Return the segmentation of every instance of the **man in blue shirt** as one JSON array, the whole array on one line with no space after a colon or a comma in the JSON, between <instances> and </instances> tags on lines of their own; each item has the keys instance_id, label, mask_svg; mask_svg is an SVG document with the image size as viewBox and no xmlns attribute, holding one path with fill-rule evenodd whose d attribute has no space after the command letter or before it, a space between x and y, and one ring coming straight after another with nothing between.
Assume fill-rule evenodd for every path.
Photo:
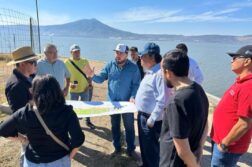
<instances>
[{"instance_id":1,"label":"man in blue shirt","mask_svg":"<svg viewBox=\"0 0 252 167\"><path fill-rule=\"evenodd\" d=\"M168 89L166 85L160 69L160 63L162 59L160 53L160 49L158 45L154 43L147 43L144 48L144 50L141 54L141 64L145 70L145 75L141 83L137 93L135 103L138 110L138 119L139 140L142 159L143 167L159 167L159 149L160 151L159 143L159 139L161 130L162 120L163 113L165 108L168 103L168 98L170 94L170 89Z\"/></svg>"},{"instance_id":2,"label":"man in blue shirt","mask_svg":"<svg viewBox=\"0 0 252 167\"><path fill-rule=\"evenodd\" d=\"M106 80L108 80L108 100L113 101L129 101L134 102L135 96L140 83L140 73L137 66L133 63L127 59L128 55L128 47L124 44L117 44L115 51L115 60L108 63L105 67L100 73L99 75L95 75L93 70L88 66L85 66L84 71L86 75L91 77L94 82L98 83L102 83ZM111 118L112 130L113 144L116 150L112 153L112 157L119 155L121 152L120 134L121 134L120 128L121 116L122 116L126 133L127 151L128 155L136 160L138 157L134 150L135 150L135 146L134 141L135 137L134 124L134 113L127 113L125 114L120 114L112 115Z\"/></svg>"},{"instance_id":3,"label":"man in blue shirt","mask_svg":"<svg viewBox=\"0 0 252 167\"><path fill-rule=\"evenodd\" d=\"M63 90L64 96L67 96L70 84L70 74L64 62L58 59L58 55L56 46L52 44L47 44L44 49L44 51L45 57L39 60L38 59L37 70L37 76L49 74L53 76L57 80L60 85L62 92Z\"/></svg>"}]
</instances>

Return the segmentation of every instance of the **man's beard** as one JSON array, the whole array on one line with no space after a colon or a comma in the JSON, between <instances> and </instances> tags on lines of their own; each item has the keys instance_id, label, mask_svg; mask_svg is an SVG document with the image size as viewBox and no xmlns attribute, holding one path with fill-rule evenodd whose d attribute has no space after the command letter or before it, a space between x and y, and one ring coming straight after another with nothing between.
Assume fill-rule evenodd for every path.
<instances>
[{"instance_id":1,"label":"man's beard","mask_svg":"<svg viewBox=\"0 0 252 167\"><path fill-rule=\"evenodd\" d=\"M171 82L170 80L165 79L165 82L168 88L173 88L174 87Z\"/></svg>"},{"instance_id":2,"label":"man's beard","mask_svg":"<svg viewBox=\"0 0 252 167\"><path fill-rule=\"evenodd\" d=\"M127 60L128 59L121 61L117 61L119 60L115 59L117 64L120 65L124 64Z\"/></svg>"}]
</instances>

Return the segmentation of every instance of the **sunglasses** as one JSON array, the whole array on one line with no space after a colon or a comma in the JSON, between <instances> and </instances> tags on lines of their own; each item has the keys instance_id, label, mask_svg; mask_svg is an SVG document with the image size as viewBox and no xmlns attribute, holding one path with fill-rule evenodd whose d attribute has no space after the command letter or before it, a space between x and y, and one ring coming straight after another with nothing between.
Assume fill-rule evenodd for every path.
<instances>
[{"instance_id":1,"label":"sunglasses","mask_svg":"<svg viewBox=\"0 0 252 167\"><path fill-rule=\"evenodd\" d=\"M51 51L47 51L46 54L50 54L57 55L57 51L55 52Z\"/></svg>"},{"instance_id":2,"label":"sunglasses","mask_svg":"<svg viewBox=\"0 0 252 167\"><path fill-rule=\"evenodd\" d=\"M37 66L37 61L35 60L31 60L33 61L26 61L26 63L28 63L32 65Z\"/></svg>"}]
</instances>

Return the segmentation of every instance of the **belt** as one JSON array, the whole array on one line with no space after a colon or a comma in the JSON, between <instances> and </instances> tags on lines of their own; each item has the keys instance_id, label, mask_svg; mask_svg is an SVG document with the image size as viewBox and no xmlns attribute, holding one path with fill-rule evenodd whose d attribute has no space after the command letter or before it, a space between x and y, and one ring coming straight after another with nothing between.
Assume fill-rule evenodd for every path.
<instances>
[{"instance_id":1,"label":"belt","mask_svg":"<svg viewBox=\"0 0 252 167\"><path fill-rule=\"evenodd\" d=\"M139 114L145 117L149 118L150 116L151 115L145 112L139 111L138 112Z\"/></svg>"},{"instance_id":2,"label":"belt","mask_svg":"<svg viewBox=\"0 0 252 167\"><path fill-rule=\"evenodd\" d=\"M147 112L138 111L139 114L147 118L148 119L149 118L151 114L145 113ZM162 120L157 120L159 121L154 121L157 122L158 124L158 122L162 123Z\"/></svg>"}]
</instances>

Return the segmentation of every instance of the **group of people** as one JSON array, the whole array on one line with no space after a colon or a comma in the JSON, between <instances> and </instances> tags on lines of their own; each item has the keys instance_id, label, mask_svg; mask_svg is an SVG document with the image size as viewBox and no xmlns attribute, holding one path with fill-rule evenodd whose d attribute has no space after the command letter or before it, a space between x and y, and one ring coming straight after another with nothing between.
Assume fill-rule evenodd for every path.
<instances>
[{"instance_id":1,"label":"group of people","mask_svg":"<svg viewBox=\"0 0 252 167\"><path fill-rule=\"evenodd\" d=\"M80 56L80 47L75 44L70 47L71 58L62 61L58 59L56 45L48 44L44 50L45 56L38 60L38 56L34 53L30 47L22 47L12 52L13 60L7 65L17 65L6 84L6 96L13 113L7 120L0 125L0 136L22 141L22 147L21 166L34 166L38 165L51 166L70 166L70 161L84 142L85 136L81 129L78 119L71 106L65 105L65 97L70 91L70 100L91 101L93 88L92 82L101 83L108 79L108 101L129 101L135 104L138 111L137 121L142 167L195 167L199 166L208 132L208 112L209 104L208 99L201 85L203 81L203 75L196 61L189 56L187 46L182 42L173 49L161 56L159 46L155 43L151 42L146 44L140 53L137 47L129 47L124 44L118 44L114 50L115 54L115 59L111 61L97 74L86 59ZM228 89L215 109L213 116L213 123L210 136L212 140L212 154L211 167L235 167L241 155L247 152L252 136L252 91L252 44L243 47L234 53L228 53L232 59L231 63L232 69L238 76L234 84ZM124 124L127 146L127 155L136 160L141 159L135 151L135 140L134 117L133 113L111 115L111 125L114 150L110 157L115 157L121 154L121 118ZM92 129L96 129L88 117L85 123ZM32 74L36 74L34 79L29 78ZM130 52L131 60L127 59Z\"/></svg>"}]
</instances>

